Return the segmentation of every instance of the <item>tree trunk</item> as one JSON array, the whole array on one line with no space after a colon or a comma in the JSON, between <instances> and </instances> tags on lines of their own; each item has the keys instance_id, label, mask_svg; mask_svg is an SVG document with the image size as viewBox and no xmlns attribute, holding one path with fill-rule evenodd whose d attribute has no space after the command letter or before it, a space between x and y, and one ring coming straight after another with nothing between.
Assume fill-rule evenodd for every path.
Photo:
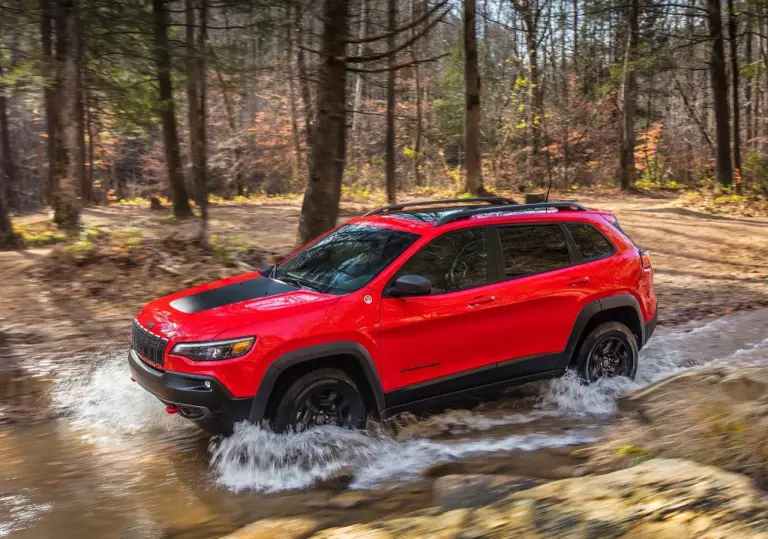
<instances>
[{"instance_id":1,"label":"tree trunk","mask_svg":"<svg viewBox=\"0 0 768 539\"><path fill-rule=\"evenodd\" d=\"M89 189L89 200L93 201L94 164L94 142L93 123L91 109L91 93L86 91L85 98L86 131L88 142L88 149L87 168L86 173L87 177L86 182Z\"/></svg>"},{"instance_id":2,"label":"tree trunk","mask_svg":"<svg viewBox=\"0 0 768 539\"><path fill-rule=\"evenodd\" d=\"M414 139L413 171L414 175L414 182L416 186L421 186L423 182L421 168L423 111L421 89L420 71L418 61L417 46L415 42L411 47L411 59L414 63L413 72L415 86L414 90L416 110L416 121ZM418 0L411 0L411 19L416 21L419 14L417 7ZM414 26L411 33L411 39L415 39L416 29Z\"/></svg>"},{"instance_id":3,"label":"tree trunk","mask_svg":"<svg viewBox=\"0 0 768 539\"><path fill-rule=\"evenodd\" d=\"M526 36L526 44L529 62L529 112L531 136L531 157L533 166L537 168L540 164L540 152L542 145L541 135L543 116L543 89L540 83L540 68L538 60L539 45L538 36L538 16L534 13L535 7L530 1L514 3L516 7L520 12Z\"/></svg>"},{"instance_id":4,"label":"tree trunk","mask_svg":"<svg viewBox=\"0 0 768 539\"><path fill-rule=\"evenodd\" d=\"M45 202L53 205L53 164L55 157L55 143L56 119L58 115L57 104L55 97L55 82L53 48L52 40L54 15L50 0L40 0L41 19L42 69L44 84L44 99L46 114L47 148L48 152L48 177L39 179L46 184L43 190Z\"/></svg>"},{"instance_id":5,"label":"tree trunk","mask_svg":"<svg viewBox=\"0 0 768 539\"><path fill-rule=\"evenodd\" d=\"M84 48L82 26L79 10L76 13L76 34L77 76L76 105L77 153L76 168L81 199L82 204L87 204L91 202L91 188L88 182L86 167L85 126L85 110L83 80Z\"/></svg>"},{"instance_id":6,"label":"tree trunk","mask_svg":"<svg viewBox=\"0 0 768 539\"><path fill-rule=\"evenodd\" d=\"M301 141L299 134L296 101L295 79L294 66L294 46L293 25L288 23L287 46L287 60L289 91L289 106L293 144L292 177L292 181L298 181L301 175L302 163ZM301 6L294 6L290 3L287 9L287 20L292 20L291 8L299 10Z\"/></svg>"},{"instance_id":7,"label":"tree trunk","mask_svg":"<svg viewBox=\"0 0 768 539\"><path fill-rule=\"evenodd\" d=\"M298 239L300 243L305 243L330 230L335 226L338 215L338 207L343 169L346 123L346 44L345 39L348 32L349 0L325 0L323 11L323 27L321 58L321 70L317 94L317 110L316 123L312 130L309 170L309 181L305 192L300 219Z\"/></svg>"},{"instance_id":8,"label":"tree trunk","mask_svg":"<svg viewBox=\"0 0 768 539\"><path fill-rule=\"evenodd\" d=\"M387 87L386 130L385 140L386 182L387 199L390 205L396 203L396 155L395 126L395 95L396 73L395 69L396 55L392 54L388 57ZM396 0L388 0L388 29L390 33L387 42L387 48L392 51L395 47L395 37L397 10Z\"/></svg>"},{"instance_id":9,"label":"tree trunk","mask_svg":"<svg viewBox=\"0 0 768 539\"><path fill-rule=\"evenodd\" d=\"M313 137L313 128L315 120L309 79L307 73L306 57L303 48L303 32L301 10L297 8L295 18L295 29L297 33L297 56L296 60L297 66L297 73L299 81L301 95L304 107L305 123L305 139L308 145L312 143Z\"/></svg>"},{"instance_id":10,"label":"tree trunk","mask_svg":"<svg viewBox=\"0 0 768 539\"><path fill-rule=\"evenodd\" d=\"M627 44L624 62L623 100L620 165L620 184L622 189L626 190L634 187L636 176L634 153L635 141L635 114L637 98L637 88L635 72L639 30L638 23L639 9L638 0L630 0L630 4L627 8Z\"/></svg>"},{"instance_id":11,"label":"tree trunk","mask_svg":"<svg viewBox=\"0 0 768 539\"><path fill-rule=\"evenodd\" d=\"M750 148L753 143L754 134L753 127L753 105L752 101L753 97L753 82L756 77L748 77L745 87L745 93L746 107L745 111L746 133L746 147ZM746 41L745 46L745 62L747 66L751 66L753 61L753 45L752 20L747 20L747 29L745 37Z\"/></svg>"},{"instance_id":12,"label":"tree trunk","mask_svg":"<svg viewBox=\"0 0 768 539\"><path fill-rule=\"evenodd\" d=\"M465 115L465 156L466 168L465 191L474 195L481 195L484 191L481 165L480 144L481 103L480 99L481 83L478 65L476 29L476 0L464 0L463 26L464 30L464 58L465 102L466 106Z\"/></svg>"},{"instance_id":13,"label":"tree trunk","mask_svg":"<svg viewBox=\"0 0 768 539\"><path fill-rule=\"evenodd\" d=\"M234 109L232 102L229 95L230 89L225 82L220 69L216 67L216 73L221 93L224 101L231 138L235 139L237 132L237 128ZM234 171L235 179L235 191L238 196L242 196L244 192L242 168L242 150L237 142L234 149L235 163ZM230 192L228 188L227 193Z\"/></svg>"},{"instance_id":14,"label":"tree trunk","mask_svg":"<svg viewBox=\"0 0 768 539\"><path fill-rule=\"evenodd\" d=\"M10 204L13 190L19 189L19 179L11 148L10 134L8 121L6 89L4 84L0 84L0 150L3 162L2 167L2 176L4 176L5 180L0 188L3 192L5 203ZM2 66L0 64L0 82L4 74ZM0 244L2 243L0 237Z\"/></svg>"},{"instance_id":15,"label":"tree trunk","mask_svg":"<svg viewBox=\"0 0 768 539\"><path fill-rule=\"evenodd\" d=\"M364 83L362 73L355 73L355 78L351 135L353 160L357 166L358 176L362 167L362 158L364 154L359 144L360 138L361 124L362 116L361 112L363 99ZM369 0L361 0L361 17L358 37L362 40L366 38L368 34L369 16ZM364 43L359 43L357 49L357 55L362 56L365 52L365 48Z\"/></svg>"},{"instance_id":16,"label":"tree trunk","mask_svg":"<svg viewBox=\"0 0 768 539\"><path fill-rule=\"evenodd\" d=\"M188 218L193 215L184 181L182 169L171 78L171 60L167 34L168 20L168 14L165 9L164 0L152 0L152 4L154 19L154 56L157 72L159 91L159 113L162 121L167 170L175 218Z\"/></svg>"},{"instance_id":17,"label":"tree trunk","mask_svg":"<svg viewBox=\"0 0 768 539\"><path fill-rule=\"evenodd\" d=\"M189 146L191 169L196 203L202 211L207 201L205 135L205 127L204 112L205 108L204 95L205 80L204 65L204 40L203 21L202 17L204 10L201 2L193 0L186 0L185 20L186 24L186 57L187 87ZM201 3L200 11L200 28L196 31L195 15L196 3Z\"/></svg>"},{"instance_id":18,"label":"tree trunk","mask_svg":"<svg viewBox=\"0 0 768 539\"><path fill-rule=\"evenodd\" d=\"M731 68L732 84L731 88L733 121L733 167L736 171L737 177L736 189L741 191L741 155L740 132L740 110L739 87L738 34L737 33L738 25L734 9L733 0L728 0L728 15L729 41L731 57Z\"/></svg>"},{"instance_id":19,"label":"tree trunk","mask_svg":"<svg viewBox=\"0 0 768 539\"><path fill-rule=\"evenodd\" d=\"M6 97L4 92L5 88L0 85L0 151L2 151L3 165L0 175L0 247L7 246L15 243L15 239L13 234L9 216L8 195L12 189L18 187L18 179L14 163L12 158L8 123ZM2 66L0 66L0 80L3 75Z\"/></svg>"},{"instance_id":20,"label":"tree trunk","mask_svg":"<svg viewBox=\"0 0 768 539\"><path fill-rule=\"evenodd\" d=\"M712 45L710 61L710 69L716 127L716 156L717 178L720 184L725 187L730 187L732 183L732 168L731 163L729 113L727 81L725 62L721 6L719 0L707 0L707 14L709 34Z\"/></svg>"},{"instance_id":21,"label":"tree trunk","mask_svg":"<svg viewBox=\"0 0 768 539\"><path fill-rule=\"evenodd\" d=\"M77 54L78 46L76 0L61 0L58 5L57 15L56 70L56 86L58 90L56 98L58 113L54 140L55 156L51 165L53 169L54 183L53 195L54 221L59 227L71 233L76 233L79 227L80 204L78 191L80 187L78 165L79 146L78 141L77 110L78 76L79 67Z\"/></svg>"},{"instance_id":22,"label":"tree trunk","mask_svg":"<svg viewBox=\"0 0 768 539\"><path fill-rule=\"evenodd\" d=\"M197 39L197 73L198 109L197 113L198 119L198 135L197 140L200 152L197 158L196 175L196 201L200 209L201 224L199 241L202 246L208 246L208 193L207 182L208 178L207 161L207 100L205 44L207 31L207 19L208 11L207 0L198 0L199 24Z\"/></svg>"}]
</instances>

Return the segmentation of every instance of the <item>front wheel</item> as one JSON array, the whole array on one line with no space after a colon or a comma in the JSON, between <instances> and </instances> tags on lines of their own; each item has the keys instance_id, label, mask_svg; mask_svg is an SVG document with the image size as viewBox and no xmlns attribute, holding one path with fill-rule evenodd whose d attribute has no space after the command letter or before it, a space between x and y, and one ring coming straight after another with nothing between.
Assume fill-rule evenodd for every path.
<instances>
[{"instance_id":1,"label":"front wheel","mask_svg":"<svg viewBox=\"0 0 768 539\"><path fill-rule=\"evenodd\" d=\"M273 429L278 433L293 429L298 431L324 425L334 425L347 428L364 428L367 415L366 403L356 383L342 370L331 368L321 368L307 373L292 383L282 395L272 418Z\"/></svg>"},{"instance_id":2,"label":"front wheel","mask_svg":"<svg viewBox=\"0 0 768 539\"><path fill-rule=\"evenodd\" d=\"M575 367L579 375L588 383L594 382L601 378L608 378L620 376L634 379L637 371L639 352L636 338L626 326L618 322L606 322L593 329L583 341L577 353Z\"/></svg>"}]
</instances>

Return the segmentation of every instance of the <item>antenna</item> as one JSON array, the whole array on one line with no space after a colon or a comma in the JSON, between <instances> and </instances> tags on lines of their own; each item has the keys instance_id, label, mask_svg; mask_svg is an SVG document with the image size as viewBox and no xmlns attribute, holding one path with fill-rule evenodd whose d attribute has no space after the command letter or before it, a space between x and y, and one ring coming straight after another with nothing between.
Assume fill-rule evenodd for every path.
<instances>
[{"instance_id":1,"label":"antenna","mask_svg":"<svg viewBox=\"0 0 768 539\"><path fill-rule=\"evenodd\" d=\"M552 176L550 172L549 178L549 182L545 200L545 203L548 203L549 194L552 186Z\"/></svg>"}]
</instances>

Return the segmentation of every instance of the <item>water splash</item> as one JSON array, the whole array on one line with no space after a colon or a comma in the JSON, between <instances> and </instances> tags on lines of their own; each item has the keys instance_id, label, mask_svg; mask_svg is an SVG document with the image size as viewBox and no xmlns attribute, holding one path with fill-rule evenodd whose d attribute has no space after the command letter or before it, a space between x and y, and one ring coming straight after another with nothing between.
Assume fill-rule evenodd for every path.
<instances>
[{"instance_id":1,"label":"water splash","mask_svg":"<svg viewBox=\"0 0 768 539\"><path fill-rule=\"evenodd\" d=\"M52 504L42 503L35 503L26 495L22 493L7 495L0 495L0 537L5 537L16 531L19 531L31 527L44 513L49 512L52 508Z\"/></svg>"},{"instance_id":2,"label":"water splash","mask_svg":"<svg viewBox=\"0 0 768 539\"><path fill-rule=\"evenodd\" d=\"M188 422L176 416L166 414L163 405L154 397L136 383L132 382L124 350L112 350L99 355L97 366L86 372L57 376L54 380L51 397L55 408L59 409L72 424L77 427L112 433L129 434L147 430L168 430L188 427ZM84 358L89 363L94 363L94 358Z\"/></svg>"},{"instance_id":3,"label":"water splash","mask_svg":"<svg viewBox=\"0 0 768 539\"><path fill-rule=\"evenodd\" d=\"M414 439L399 443L391 438L332 427L323 427L298 433L276 434L260 427L242 424L231 437L216 441L211 446L212 458L211 465L219 484L236 491L247 489L266 492L305 488L344 469L351 469L354 474L353 488L371 488L385 482L411 480L418 477L418 472L437 462L460 459L480 454L516 449L531 450L547 447L558 447L588 442L594 440L594 432L576 430L553 434L536 434L515 435L496 440L463 440L447 442L438 442L426 439Z\"/></svg>"}]
</instances>

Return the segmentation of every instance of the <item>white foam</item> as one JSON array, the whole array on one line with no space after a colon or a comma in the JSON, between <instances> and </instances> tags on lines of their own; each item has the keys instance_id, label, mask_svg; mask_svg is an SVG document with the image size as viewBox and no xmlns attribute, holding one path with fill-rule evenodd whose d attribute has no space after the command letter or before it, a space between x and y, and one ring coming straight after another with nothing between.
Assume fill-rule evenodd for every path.
<instances>
[{"instance_id":1,"label":"white foam","mask_svg":"<svg viewBox=\"0 0 768 539\"><path fill-rule=\"evenodd\" d=\"M345 468L350 468L354 474L353 488L370 488L389 481L404 481L416 478L419 471L437 462L459 459L479 454L516 449L527 450L585 443L594 439L594 435L587 431L569 431L557 434L539 434L515 435L495 440L467 440L439 442L425 439L415 439L399 442L387 437L330 427L324 427L298 433L276 434L260 427L242 424L232 436L215 442L211 445L212 459L211 464L218 483L235 491L246 489L267 492L304 488Z\"/></svg>"},{"instance_id":2,"label":"white foam","mask_svg":"<svg viewBox=\"0 0 768 539\"><path fill-rule=\"evenodd\" d=\"M105 352L106 358L101 360L101 364L88 373L77 375L71 373L54 378L52 397L54 406L63 411L70 422L78 427L110 433L127 434L148 430L166 430L187 427L187 422L177 416L166 414L164 407L155 397L131 380L125 351Z\"/></svg>"},{"instance_id":3,"label":"white foam","mask_svg":"<svg viewBox=\"0 0 768 539\"><path fill-rule=\"evenodd\" d=\"M22 530L30 527L40 518L42 514L49 512L53 506L47 503L43 504L34 503L26 494L0 495L0 537L8 536L13 532Z\"/></svg>"}]
</instances>

